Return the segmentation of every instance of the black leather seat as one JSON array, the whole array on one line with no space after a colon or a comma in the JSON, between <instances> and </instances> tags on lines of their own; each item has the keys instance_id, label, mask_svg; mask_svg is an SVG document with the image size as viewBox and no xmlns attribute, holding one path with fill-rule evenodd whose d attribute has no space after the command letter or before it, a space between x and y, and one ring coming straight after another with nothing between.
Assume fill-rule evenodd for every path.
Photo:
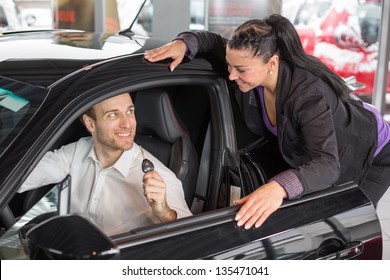
<instances>
[{"instance_id":1,"label":"black leather seat","mask_svg":"<svg viewBox=\"0 0 390 280\"><path fill-rule=\"evenodd\" d=\"M191 142L190 135L186 127L180 119L174 109L168 95L165 91L158 89L145 90L137 93L134 102L136 107L137 131L135 142L143 147L150 152L175 173L182 183L186 201L190 208L195 189L198 170L198 157L195 148Z\"/></svg>"}]
</instances>

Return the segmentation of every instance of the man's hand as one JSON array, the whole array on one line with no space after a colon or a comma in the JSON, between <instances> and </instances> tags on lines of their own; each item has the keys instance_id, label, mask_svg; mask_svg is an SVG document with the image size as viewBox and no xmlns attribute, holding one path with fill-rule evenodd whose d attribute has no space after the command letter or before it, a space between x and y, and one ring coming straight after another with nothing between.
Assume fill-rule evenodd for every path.
<instances>
[{"instance_id":1,"label":"man's hand","mask_svg":"<svg viewBox=\"0 0 390 280\"><path fill-rule=\"evenodd\" d=\"M144 194L148 202L152 209L154 215L162 222L174 220L178 217L175 211L169 208L166 198L166 185L161 176L154 170L153 170L144 174L143 180L143 184Z\"/></svg>"},{"instance_id":2,"label":"man's hand","mask_svg":"<svg viewBox=\"0 0 390 280\"><path fill-rule=\"evenodd\" d=\"M184 42L180 40L176 40L176 41L171 42L158 48L153 49L145 51L144 56L148 61L153 62L163 60L168 58L172 58L173 60L170 65L170 70L173 71L182 61L185 55L186 51L186 46Z\"/></svg>"},{"instance_id":3,"label":"man's hand","mask_svg":"<svg viewBox=\"0 0 390 280\"><path fill-rule=\"evenodd\" d=\"M237 204L243 204L238 212L235 217L238 226L244 225L244 229L248 229L254 225L256 229L261 226L267 218L281 206L283 199L287 194L283 187L279 185L276 181L272 181L260 187L250 194L234 202Z\"/></svg>"}]
</instances>

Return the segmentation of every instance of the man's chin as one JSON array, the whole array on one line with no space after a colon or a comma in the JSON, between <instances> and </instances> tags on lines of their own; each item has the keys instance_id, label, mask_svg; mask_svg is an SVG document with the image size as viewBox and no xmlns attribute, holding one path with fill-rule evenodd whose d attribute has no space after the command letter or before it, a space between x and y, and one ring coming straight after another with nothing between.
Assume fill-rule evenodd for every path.
<instances>
[{"instance_id":1,"label":"man's chin","mask_svg":"<svg viewBox=\"0 0 390 280\"><path fill-rule=\"evenodd\" d=\"M132 149L134 145L133 144L133 143L129 144L125 144L119 145L117 146L123 151L127 151Z\"/></svg>"}]
</instances>

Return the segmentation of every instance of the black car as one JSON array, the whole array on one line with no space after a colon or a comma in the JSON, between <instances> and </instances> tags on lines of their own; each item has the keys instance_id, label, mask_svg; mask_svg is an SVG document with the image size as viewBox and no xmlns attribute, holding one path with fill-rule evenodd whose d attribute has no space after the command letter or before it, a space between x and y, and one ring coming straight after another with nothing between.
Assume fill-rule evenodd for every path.
<instances>
[{"instance_id":1,"label":"black car","mask_svg":"<svg viewBox=\"0 0 390 280\"><path fill-rule=\"evenodd\" d=\"M44 31L3 34L0 38L0 195L1 218L0 259L69 258L175 259L382 259L382 234L375 208L359 187L354 183L330 187L322 191L304 196L297 200L287 201L259 228L246 230L236 225L234 217L240 206L230 203L234 197L247 195L274 175L288 168L270 139L260 138L250 132L244 124L234 99L229 91L230 85L222 71L225 66L214 63L212 56L198 56L193 61L181 64L173 73L168 68L169 61L150 63L144 60L143 51L163 44L165 42L136 36L111 35L69 31ZM126 91L134 93L137 118L137 135L135 141L157 156L160 160L173 170L183 183L186 201L194 215L175 221L135 229L116 236L104 236L99 230L77 215L67 214L67 190L72 179L68 177L58 184L19 194L18 189L45 153L87 135L78 116L93 104ZM88 250L95 253L88 256Z\"/></svg>"}]
</instances>

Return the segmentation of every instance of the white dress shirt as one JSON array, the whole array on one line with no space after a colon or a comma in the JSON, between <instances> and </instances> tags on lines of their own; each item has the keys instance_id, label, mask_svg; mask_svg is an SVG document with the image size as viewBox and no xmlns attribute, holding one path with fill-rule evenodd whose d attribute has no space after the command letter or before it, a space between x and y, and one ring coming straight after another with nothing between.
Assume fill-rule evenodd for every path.
<instances>
[{"instance_id":1,"label":"white dress shirt","mask_svg":"<svg viewBox=\"0 0 390 280\"><path fill-rule=\"evenodd\" d=\"M104 232L109 235L119 234L135 228L160 222L154 215L143 193L142 183L144 174L141 169L143 158L140 147L135 142L131 150L125 151L113 166L104 169L97 159L91 137L85 137L76 142L67 145L58 150L46 154L21 187L19 193L46 185L60 182L67 174L71 174L71 213L78 213L93 222ZM149 159L154 165L155 169L164 180L167 188L166 193L168 206L177 212L177 218L192 215L185 201L181 181L177 179L173 172L148 152L144 150L145 157Z\"/></svg>"}]
</instances>

